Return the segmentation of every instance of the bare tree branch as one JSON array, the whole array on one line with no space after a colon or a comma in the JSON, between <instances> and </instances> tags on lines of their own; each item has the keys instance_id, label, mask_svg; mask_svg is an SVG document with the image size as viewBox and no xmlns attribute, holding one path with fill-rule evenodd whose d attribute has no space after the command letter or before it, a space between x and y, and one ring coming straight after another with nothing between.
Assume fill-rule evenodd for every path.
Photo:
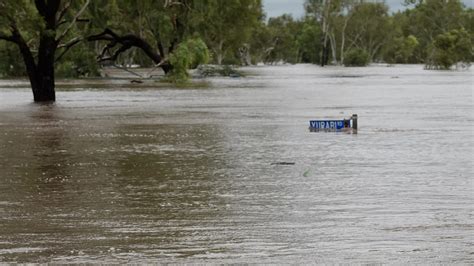
<instances>
[{"instance_id":1,"label":"bare tree branch","mask_svg":"<svg viewBox=\"0 0 474 266\"><path fill-rule=\"evenodd\" d=\"M71 6L72 2L72 0L69 0L64 6L58 14L57 20L58 26L62 24L63 23L62 20L70 6Z\"/></svg>"},{"instance_id":2,"label":"bare tree branch","mask_svg":"<svg viewBox=\"0 0 474 266\"><path fill-rule=\"evenodd\" d=\"M84 39L80 37L76 37L76 38L71 39L68 43L62 44L58 46L58 50L59 48L63 48L65 49L55 60L55 62L59 61L69 50L70 49L74 46L79 43Z\"/></svg>"},{"instance_id":3,"label":"bare tree branch","mask_svg":"<svg viewBox=\"0 0 474 266\"><path fill-rule=\"evenodd\" d=\"M112 56L106 57L102 57L98 59L99 62L108 61L116 61L119 55L124 52L131 48L133 46L129 45L124 45L115 51L115 52Z\"/></svg>"},{"instance_id":4,"label":"bare tree branch","mask_svg":"<svg viewBox=\"0 0 474 266\"><path fill-rule=\"evenodd\" d=\"M11 42L17 43L15 39L12 35L8 35L2 34L0 32L0 40L3 40Z\"/></svg>"},{"instance_id":5,"label":"bare tree branch","mask_svg":"<svg viewBox=\"0 0 474 266\"><path fill-rule=\"evenodd\" d=\"M165 0L164 7L165 8L176 5L185 5L179 1L169 0Z\"/></svg>"},{"instance_id":6,"label":"bare tree branch","mask_svg":"<svg viewBox=\"0 0 474 266\"><path fill-rule=\"evenodd\" d=\"M90 0L87 0L85 4L83 6L76 14L73 19L63 32L58 38L57 40L58 42L61 41L62 38L64 38L74 25L75 25L79 18L86 9L90 2Z\"/></svg>"},{"instance_id":7,"label":"bare tree branch","mask_svg":"<svg viewBox=\"0 0 474 266\"><path fill-rule=\"evenodd\" d=\"M19 30L15 22L15 21L10 18L11 22L10 26L12 35L10 36L6 36L8 38L2 38L5 40L10 40L15 43L16 43L23 57L28 73L36 73L37 67L34 57L30 48L24 39ZM5 37L5 35L1 36Z\"/></svg>"},{"instance_id":8,"label":"bare tree branch","mask_svg":"<svg viewBox=\"0 0 474 266\"><path fill-rule=\"evenodd\" d=\"M105 46L101 54L97 57L99 62L111 60L114 61L117 59L120 54L133 47L140 48L153 62L161 67L165 73L169 72L171 70L171 66L167 60L163 62L163 57L158 54L146 41L141 38L137 36L132 34L128 34L120 36L111 30L107 28L101 33L96 35L89 36L87 39L89 41L107 41L110 43ZM110 56L104 57L107 52L111 54L111 49L118 44L122 45Z\"/></svg>"},{"instance_id":9,"label":"bare tree branch","mask_svg":"<svg viewBox=\"0 0 474 266\"><path fill-rule=\"evenodd\" d=\"M106 45L105 45L100 54L100 55L97 56L97 60L99 60L104 57L105 54L108 53L110 54L110 50L117 45L117 42L113 41L112 42Z\"/></svg>"}]
</instances>

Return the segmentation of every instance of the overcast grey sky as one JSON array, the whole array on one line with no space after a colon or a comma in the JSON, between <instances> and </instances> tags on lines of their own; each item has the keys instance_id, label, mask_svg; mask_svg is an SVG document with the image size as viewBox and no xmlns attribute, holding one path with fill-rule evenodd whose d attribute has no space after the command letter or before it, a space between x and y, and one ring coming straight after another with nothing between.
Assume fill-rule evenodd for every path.
<instances>
[{"instance_id":1,"label":"overcast grey sky","mask_svg":"<svg viewBox=\"0 0 474 266\"><path fill-rule=\"evenodd\" d=\"M263 0L264 8L267 14L267 18L272 17L279 16L285 13L292 14L296 18L303 16L304 12L303 3L304 5L305 0ZM395 12L399 10L404 8L402 4L403 0L387 0L385 1L390 8L390 12ZM474 0L463 0L462 2L469 7L473 7Z\"/></svg>"}]
</instances>

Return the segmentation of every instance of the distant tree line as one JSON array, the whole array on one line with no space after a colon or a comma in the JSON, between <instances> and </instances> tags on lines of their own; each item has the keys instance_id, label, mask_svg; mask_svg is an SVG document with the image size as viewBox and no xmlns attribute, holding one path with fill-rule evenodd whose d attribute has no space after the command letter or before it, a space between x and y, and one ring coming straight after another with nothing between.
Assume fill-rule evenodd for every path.
<instances>
[{"instance_id":1,"label":"distant tree line","mask_svg":"<svg viewBox=\"0 0 474 266\"><path fill-rule=\"evenodd\" d=\"M459 0L413 0L405 2L407 9L389 15L389 8L385 3L378 1L348 0L306 0L305 7L306 12L304 18L296 20L287 15L269 19L268 23L261 23L259 28L255 29L254 37L251 41L252 45L259 50L254 53L255 62L260 61L271 63L282 61L292 63L311 63L325 65L329 64L342 65L365 65L371 62L426 64L427 68L434 69L448 69L457 63L463 63L467 66L473 59L473 35L474 13L472 8L466 8Z\"/></svg>"},{"instance_id":2,"label":"distant tree line","mask_svg":"<svg viewBox=\"0 0 474 266\"><path fill-rule=\"evenodd\" d=\"M407 9L390 15L387 4L377 1L351 0L305 0L305 17L296 20L288 14L266 19L261 0L46 0L1 0L0 5L0 76L29 76L33 86L54 86L54 77L78 77L98 75L100 67L108 65L125 66L161 67L172 80L183 80L187 78L186 70L202 63L237 65L289 63L306 63L354 66L365 65L371 62L402 63L424 63L428 69L449 69L455 65L469 65L473 58L473 9L467 8L458 0L406 0Z\"/></svg>"}]
</instances>

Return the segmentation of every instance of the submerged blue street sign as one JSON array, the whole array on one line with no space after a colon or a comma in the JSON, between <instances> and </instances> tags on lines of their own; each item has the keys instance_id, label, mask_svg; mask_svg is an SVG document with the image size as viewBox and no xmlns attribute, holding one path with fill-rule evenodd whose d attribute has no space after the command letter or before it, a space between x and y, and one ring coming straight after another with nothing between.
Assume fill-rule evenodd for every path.
<instances>
[{"instance_id":1,"label":"submerged blue street sign","mask_svg":"<svg viewBox=\"0 0 474 266\"><path fill-rule=\"evenodd\" d=\"M310 128L315 129L332 129L339 130L344 128L344 120L311 120L310 123Z\"/></svg>"},{"instance_id":2,"label":"submerged blue street sign","mask_svg":"<svg viewBox=\"0 0 474 266\"><path fill-rule=\"evenodd\" d=\"M357 131L357 122L358 118L357 114L353 114L350 118L341 120L310 120L310 131L312 132L325 131L346 131L350 130L354 133L358 132Z\"/></svg>"}]
</instances>

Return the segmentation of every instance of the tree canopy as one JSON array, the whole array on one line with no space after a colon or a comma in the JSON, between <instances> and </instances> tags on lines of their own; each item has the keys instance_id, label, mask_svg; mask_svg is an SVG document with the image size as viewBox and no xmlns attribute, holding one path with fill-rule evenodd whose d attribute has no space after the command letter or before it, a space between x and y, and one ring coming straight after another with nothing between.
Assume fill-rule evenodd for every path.
<instances>
[{"instance_id":1,"label":"tree canopy","mask_svg":"<svg viewBox=\"0 0 474 266\"><path fill-rule=\"evenodd\" d=\"M36 99L54 99L54 76L66 77L97 76L102 66L111 65L121 66L138 65L145 67L160 67L172 77L167 80L184 80L187 76L187 69L202 63L229 64L282 63L303 63L353 65L353 60L366 64L370 62L405 63L425 63L428 68L449 69L458 63L469 65L473 58L473 9L467 8L458 0L406 0L407 9L390 15L386 3L357 0L306 0L304 5L306 12L304 18L296 19L288 15L270 18L265 17L261 0L39 0L1 0L0 5L0 76L28 76Z\"/></svg>"}]
</instances>

